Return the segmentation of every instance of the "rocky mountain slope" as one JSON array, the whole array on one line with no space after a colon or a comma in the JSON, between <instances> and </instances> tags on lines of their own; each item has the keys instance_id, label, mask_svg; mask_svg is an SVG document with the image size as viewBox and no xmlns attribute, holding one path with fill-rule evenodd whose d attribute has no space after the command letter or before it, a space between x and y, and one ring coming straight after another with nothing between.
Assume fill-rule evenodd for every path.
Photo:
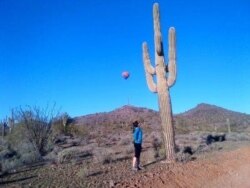
<instances>
[{"instance_id":1,"label":"rocky mountain slope","mask_svg":"<svg viewBox=\"0 0 250 188\"><path fill-rule=\"evenodd\" d=\"M120 128L128 129L130 128L133 121L137 120L149 127L155 128L156 127L160 128L160 120L158 114L158 112L150 109L128 105L126 105L114 110L109 112L98 113L74 118L75 122L80 125L84 125L93 128L97 126L112 126L115 128L119 127Z\"/></svg>"},{"instance_id":2,"label":"rocky mountain slope","mask_svg":"<svg viewBox=\"0 0 250 188\"><path fill-rule=\"evenodd\" d=\"M175 116L176 122L176 126L181 127L187 127L190 129L204 129L221 131L225 131L230 126L232 131L242 131L246 129L249 129L250 123L250 115L238 112L233 111L220 107L213 105L202 103L191 109L183 113L179 114Z\"/></svg>"},{"instance_id":3,"label":"rocky mountain slope","mask_svg":"<svg viewBox=\"0 0 250 188\"><path fill-rule=\"evenodd\" d=\"M195 107L183 113L178 114L174 116L174 120L177 131L182 132L197 131L201 130L208 131L227 131L229 125L232 131L242 131L250 128L250 115L238 112L236 112L213 105L202 103ZM89 126L93 128L99 126L105 125L106 126L110 125L116 127L128 129L131 124L134 120L138 120L146 125L147 128L160 129L160 120L158 111L155 111L150 109L128 105L122 107L109 112L98 113L94 114L87 115L74 118L75 122L80 125Z\"/></svg>"}]
</instances>

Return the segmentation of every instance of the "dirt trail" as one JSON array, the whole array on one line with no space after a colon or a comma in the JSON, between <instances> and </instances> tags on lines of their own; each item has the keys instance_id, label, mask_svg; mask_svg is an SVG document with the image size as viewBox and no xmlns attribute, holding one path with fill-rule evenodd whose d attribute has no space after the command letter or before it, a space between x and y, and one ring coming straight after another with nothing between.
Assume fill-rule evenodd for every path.
<instances>
[{"instance_id":1,"label":"dirt trail","mask_svg":"<svg viewBox=\"0 0 250 188\"><path fill-rule=\"evenodd\" d=\"M140 187L147 188L152 187L164 188L162 187L175 188L198 188L202 187L206 188L211 187L233 187L250 188L250 147L244 147L233 151L225 152L219 152L214 154L195 161L184 164L177 164L169 166L160 166L160 164L158 168L154 168L151 172L139 173L134 177L126 182L117 183L117 187Z\"/></svg>"}]
</instances>

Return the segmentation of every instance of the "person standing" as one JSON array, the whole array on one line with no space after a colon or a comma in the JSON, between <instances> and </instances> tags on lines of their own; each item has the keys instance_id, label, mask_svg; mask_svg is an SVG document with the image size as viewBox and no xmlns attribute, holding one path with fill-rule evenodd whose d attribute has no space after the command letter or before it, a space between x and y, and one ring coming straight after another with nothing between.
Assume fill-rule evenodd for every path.
<instances>
[{"instance_id":1,"label":"person standing","mask_svg":"<svg viewBox=\"0 0 250 188\"><path fill-rule=\"evenodd\" d=\"M138 171L136 170L141 170L140 163L140 158L142 147L143 133L141 127L139 125L138 121L134 121L136 122L133 122L133 135L134 151L135 151L132 164L132 169Z\"/></svg>"}]
</instances>

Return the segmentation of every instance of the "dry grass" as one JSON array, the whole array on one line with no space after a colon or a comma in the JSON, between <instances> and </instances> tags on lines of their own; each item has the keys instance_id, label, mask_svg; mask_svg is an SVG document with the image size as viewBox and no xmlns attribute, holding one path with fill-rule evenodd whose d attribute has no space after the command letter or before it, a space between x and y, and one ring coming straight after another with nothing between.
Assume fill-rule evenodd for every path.
<instances>
[{"instance_id":1,"label":"dry grass","mask_svg":"<svg viewBox=\"0 0 250 188\"><path fill-rule=\"evenodd\" d=\"M93 151L94 153L94 158L95 162L102 164L105 164L110 163L115 160L113 156L114 156L114 151L112 149L108 148L97 148Z\"/></svg>"},{"instance_id":2,"label":"dry grass","mask_svg":"<svg viewBox=\"0 0 250 188\"><path fill-rule=\"evenodd\" d=\"M58 153L57 157L57 161L60 163L64 163L69 162L73 160L75 160L86 157L91 156L92 156L92 151L82 147L71 147L66 149L65 149Z\"/></svg>"},{"instance_id":3,"label":"dry grass","mask_svg":"<svg viewBox=\"0 0 250 188\"><path fill-rule=\"evenodd\" d=\"M132 143L132 135L124 135L124 137L123 135L118 143L119 147L120 146L128 145Z\"/></svg>"}]
</instances>

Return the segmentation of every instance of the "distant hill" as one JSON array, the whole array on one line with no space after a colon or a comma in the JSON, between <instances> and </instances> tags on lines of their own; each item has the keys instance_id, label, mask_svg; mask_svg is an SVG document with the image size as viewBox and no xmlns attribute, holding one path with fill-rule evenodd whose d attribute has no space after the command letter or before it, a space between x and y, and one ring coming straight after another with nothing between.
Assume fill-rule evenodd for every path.
<instances>
[{"instance_id":1,"label":"distant hill","mask_svg":"<svg viewBox=\"0 0 250 188\"><path fill-rule=\"evenodd\" d=\"M77 124L95 128L97 126L103 125L106 126L111 125L115 128L120 127L118 128L130 129L133 121L137 120L143 123L148 127L152 126L153 127L151 128L156 127L160 128L160 119L158 115L158 112L151 109L139 107L137 107L130 105L126 105L109 112L97 113L78 117L74 118L74 119Z\"/></svg>"},{"instance_id":2,"label":"distant hill","mask_svg":"<svg viewBox=\"0 0 250 188\"><path fill-rule=\"evenodd\" d=\"M178 127L183 126L188 127L191 129L198 129L221 130L225 131L226 128L227 130L227 125L230 125L234 131L235 130L242 131L250 126L250 115L233 111L220 107L213 105L202 103L191 109L183 113L179 114L175 116L176 120L176 124Z\"/></svg>"},{"instance_id":3,"label":"distant hill","mask_svg":"<svg viewBox=\"0 0 250 188\"><path fill-rule=\"evenodd\" d=\"M229 124L231 127L232 131L242 131L249 128L250 124L250 115L229 110L213 105L202 103L195 107L183 113L178 114L174 116L174 122L178 133L179 132L187 132L196 130L211 131L217 130L218 131L226 131ZM107 126L112 125L112 127L117 128L129 129L131 124L134 120L138 120L142 122L148 128L156 129L160 129L160 120L158 111L155 111L147 108L137 107L129 105L125 105L112 111L87 115L74 118L75 122L80 125L84 125L94 129L101 126Z\"/></svg>"}]
</instances>

